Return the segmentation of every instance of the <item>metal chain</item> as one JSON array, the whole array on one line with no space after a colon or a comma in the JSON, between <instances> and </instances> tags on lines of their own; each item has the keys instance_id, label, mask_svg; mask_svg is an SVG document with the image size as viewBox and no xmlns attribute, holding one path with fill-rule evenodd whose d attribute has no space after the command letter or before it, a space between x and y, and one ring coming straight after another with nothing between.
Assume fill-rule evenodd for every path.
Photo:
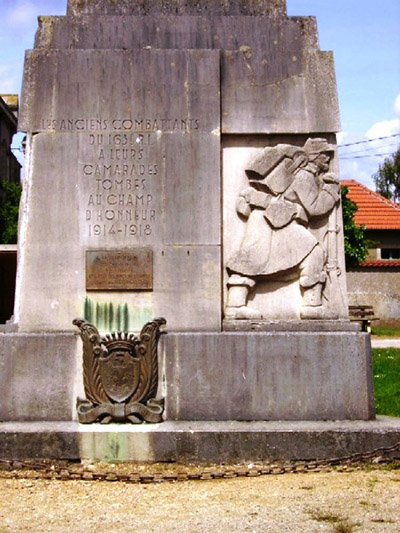
<instances>
[{"instance_id":1,"label":"metal chain","mask_svg":"<svg viewBox=\"0 0 400 533\"><path fill-rule=\"evenodd\" d=\"M248 478L269 475L280 475L288 473L300 473L325 471L334 466L347 466L370 461L376 458L392 460L392 454L400 451L400 441L390 447L381 447L365 453L355 453L350 455L328 459L304 461L294 461L279 465L252 466L250 467L244 466L227 467L217 470L207 468L199 472L181 472L173 473L155 472L147 473L133 472L125 474L110 471L106 472L91 471L83 469L79 470L75 468L47 462L33 462L26 460L16 460L0 459L0 470L11 471L16 478L27 477L29 471L33 471L37 474L36 478L45 479L90 481L107 481L143 484L166 482L199 481L222 479L228 479L244 477ZM18 473L22 472L22 476Z\"/></svg>"}]
</instances>

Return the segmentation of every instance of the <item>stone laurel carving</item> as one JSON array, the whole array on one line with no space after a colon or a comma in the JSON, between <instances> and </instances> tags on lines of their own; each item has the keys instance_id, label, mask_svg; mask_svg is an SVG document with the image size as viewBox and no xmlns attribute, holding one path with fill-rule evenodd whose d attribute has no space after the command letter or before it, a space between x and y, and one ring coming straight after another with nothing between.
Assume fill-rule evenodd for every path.
<instances>
[{"instance_id":1,"label":"stone laurel carving","mask_svg":"<svg viewBox=\"0 0 400 533\"><path fill-rule=\"evenodd\" d=\"M247 220L244 234L240 247L229 259L226 266L229 274L227 303L224 316L229 319L263 319L261 313L247 306L250 291L255 290L258 280L274 276L278 277L295 273L299 280L302 296L301 319L329 319L338 318L336 314L324 304L323 297L329 300L325 286L328 274L330 276L332 293L338 272L337 263L337 232L336 209L340 196L340 185L335 175L329 171L334 149L324 138L309 138L302 147L283 144L266 148L251 161L245 170L250 184L240 193L236 206L238 214ZM319 220L326 225L325 243L319 241L311 230L309 224Z\"/></svg>"},{"instance_id":2,"label":"stone laurel carving","mask_svg":"<svg viewBox=\"0 0 400 533\"><path fill-rule=\"evenodd\" d=\"M101 336L96 327L82 319L76 319L72 322L80 329L80 333L83 343L83 377L86 400L78 399L77 405L78 419L80 423L92 423L98 421L104 423L129 421L133 423L150 422L161 422L164 408L164 399L156 400L158 377L157 345L160 334L160 327L166 324L165 318L157 318L145 325L138 337L131 333L117 332Z\"/></svg>"}]
</instances>

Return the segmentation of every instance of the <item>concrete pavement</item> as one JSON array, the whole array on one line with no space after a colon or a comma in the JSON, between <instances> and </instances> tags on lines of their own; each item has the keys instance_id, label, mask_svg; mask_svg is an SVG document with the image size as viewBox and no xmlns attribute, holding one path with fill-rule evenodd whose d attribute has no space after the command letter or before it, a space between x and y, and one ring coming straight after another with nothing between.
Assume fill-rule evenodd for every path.
<instances>
[{"instance_id":1,"label":"concrete pavement","mask_svg":"<svg viewBox=\"0 0 400 533\"><path fill-rule=\"evenodd\" d=\"M400 348L400 338L392 337L394 338L387 338L373 337L372 336L371 341L372 348Z\"/></svg>"}]
</instances>

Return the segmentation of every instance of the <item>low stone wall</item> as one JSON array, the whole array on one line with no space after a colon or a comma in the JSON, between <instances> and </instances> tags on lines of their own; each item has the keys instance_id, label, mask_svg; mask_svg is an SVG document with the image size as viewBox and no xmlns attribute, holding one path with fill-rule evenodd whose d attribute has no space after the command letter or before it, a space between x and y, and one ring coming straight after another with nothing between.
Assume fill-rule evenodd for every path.
<instances>
[{"instance_id":1,"label":"low stone wall","mask_svg":"<svg viewBox=\"0 0 400 533\"><path fill-rule=\"evenodd\" d=\"M400 268L384 268L381 267L377 268L360 268L347 272L348 299L350 305L373 305L375 316L380 318L372 324L381 327L400 327Z\"/></svg>"}]
</instances>

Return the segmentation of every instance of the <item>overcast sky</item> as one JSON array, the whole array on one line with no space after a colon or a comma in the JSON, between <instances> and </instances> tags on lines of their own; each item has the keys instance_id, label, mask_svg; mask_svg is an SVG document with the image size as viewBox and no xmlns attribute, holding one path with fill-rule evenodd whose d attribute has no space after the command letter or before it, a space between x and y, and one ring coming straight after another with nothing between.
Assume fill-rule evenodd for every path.
<instances>
[{"instance_id":1,"label":"overcast sky","mask_svg":"<svg viewBox=\"0 0 400 533\"><path fill-rule=\"evenodd\" d=\"M399 146L400 120L400 0L287 0L288 14L292 16L299 15L312 15L317 17L321 50L332 50L334 54L341 116L342 131L338 137L338 145L366 141L379 137L394 136L380 141L368 142L339 149L341 178L358 180L373 188L371 177L385 157L374 154L390 154ZM19 93L22 79L24 49L32 48L38 15L65 15L67 0L0 0L1 25L0 30L0 93Z\"/></svg>"}]
</instances>

